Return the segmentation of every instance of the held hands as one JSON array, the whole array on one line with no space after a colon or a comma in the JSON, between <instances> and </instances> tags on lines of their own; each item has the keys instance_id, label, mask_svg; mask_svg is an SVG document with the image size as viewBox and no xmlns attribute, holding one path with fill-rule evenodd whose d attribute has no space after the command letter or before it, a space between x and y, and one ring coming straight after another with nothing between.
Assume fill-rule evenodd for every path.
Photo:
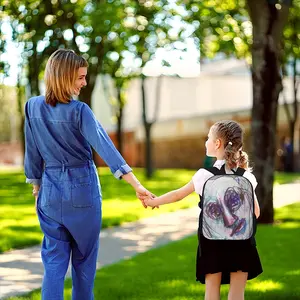
<instances>
[{"instance_id":1,"label":"held hands","mask_svg":"<svg viewBox=\"0 0 300 300\"><path fill-rule=\"evenodd\" d=\"M145 201L147 199L152 199L156 197L156 196L149 191L141 185L136 188L136 194L139 199L144 207L145 208L147 208L147 206L151 206L153 208L151 209L158 208L159 208L159 206L155 206L146 204Z\"/></svg>"},{"instance_id":2,"label":"held hands","mask_svg":"<svg viewBox=\"0 0 300 300\"><path fill-rule=\"evenodd\" d=\"M147 207L148 206L152 207L153 210L155 207L160 207L156 205L155 206L155 201L152 197L148 196L147 195L144 199L144 203Z\"/></svg>"}]
</instances>

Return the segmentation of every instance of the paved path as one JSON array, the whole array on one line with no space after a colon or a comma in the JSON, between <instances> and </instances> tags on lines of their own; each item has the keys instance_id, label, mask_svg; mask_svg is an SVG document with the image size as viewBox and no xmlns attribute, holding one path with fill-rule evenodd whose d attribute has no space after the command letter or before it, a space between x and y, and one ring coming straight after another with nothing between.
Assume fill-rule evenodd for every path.
<instances>
[{"instance_id":1,"label":"paved path","mask_svg":"<svg viewBox=\"0 0 300 300\"><path fill-rule=\"evenodd\" d=\"M100 237L101 245L98 260L98 268L107 265L129 258L137 254L148 250L188 236L196 233L199 210L196 206L195 208L187 209L165 214L131 223L127 223L120 227L116 227L102 230ZM43 271L40 255L40 246L36 246L20 250L15 250L0 255L0 299L10 296L26 293L41 286ZM300 201L300 183L277 185L274 188L274 207L279 207ZM71 276L69 271L67 276Z\"/></svg>"}]
</instances>

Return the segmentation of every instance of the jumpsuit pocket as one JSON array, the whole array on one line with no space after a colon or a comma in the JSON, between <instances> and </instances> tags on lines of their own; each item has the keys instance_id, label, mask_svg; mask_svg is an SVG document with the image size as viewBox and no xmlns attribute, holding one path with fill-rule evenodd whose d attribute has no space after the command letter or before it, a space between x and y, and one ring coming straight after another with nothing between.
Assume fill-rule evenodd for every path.
<instances>
[{"instance_id":1,"label":"jumpsuit pocket","mask_svg":"<svg viewBox=\"0 0 300 300\"><path fill-rule=\"evenodd\" d=\"M46 184L42 184L41 189L41 197L39 197L39 202L41 207L46 207L50 206L50 199L51 195L52 185Z\"/></svg>"},{"instance_id":2,"label":"jumpsuit pocket","mask_svg":"<svg viewBox=\"0 0 300 300\"><path fill-rule=\"evenodd\" d=\"M86 208L91 207L93 206L92 187L91 183L80 183L78 184L73 184L71 188L71 199L73 207L78 208Z\"/></svg>"}]
</instances>

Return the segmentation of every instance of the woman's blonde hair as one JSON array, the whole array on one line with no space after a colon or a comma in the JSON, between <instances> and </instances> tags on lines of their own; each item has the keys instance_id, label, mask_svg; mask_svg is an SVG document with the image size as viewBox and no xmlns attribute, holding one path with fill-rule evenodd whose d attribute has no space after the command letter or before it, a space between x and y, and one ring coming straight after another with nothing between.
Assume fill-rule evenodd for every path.
<instances>
[{"instance_id":1,"label":"woman's blonde hair","mask_svg":"<svg viewBox=\"0 0 300 300\"><path fill-rule=\"evenodd\" d=\"M243 144L243 130L240 124L234 121L230 120L226 120L217 122L212 126L212 130L214 135L216 139L221 139L224 145L225 157L226 162L229 168L233 168L240 167L245 169L249 169L249 165L248 154L242 150Z\"/></svg>"},{"instance_id":2,"label":"woman's blonde hair","mask_svg":"<svg viewBox=\"0 0 300 300\"><path fill-rule=\"evenodd\" d=\"M45 84L46 88L45 97L46 103L56 107L57 102L64 103L69 103L72 97L74 90L74 86L78 73L78 69L82 67L88 67L87 61L82 57L78 55L72 50L62 49L58 49L51 55L47 62L45 72Z\"/></svg>"}]
</instances>

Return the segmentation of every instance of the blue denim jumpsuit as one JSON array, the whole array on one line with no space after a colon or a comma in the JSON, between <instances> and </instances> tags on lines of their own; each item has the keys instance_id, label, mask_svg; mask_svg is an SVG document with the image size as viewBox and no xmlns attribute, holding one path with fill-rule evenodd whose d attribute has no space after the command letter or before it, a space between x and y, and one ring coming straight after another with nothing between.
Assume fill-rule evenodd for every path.
<instances>
[{"instance_id":1,"label":"blue denim jumpsuit","mask_svg":"<svg viewBox=\"0 0 300 300\"><path fill-rule=\"evenodd\" d=\"M96 168L92 160L92 146L110 168L115 177L120 179L122 175L129 173L131 169L114 146L107 134L96 119L92 111L85 103L73 100L68 104L57 103L56 108L46 104L44 95L29 99L25 106L25 168L26 182L40 186L38 198L38 216L41 228L44 234L42 245L41 254L44 266L44 277L42 287L42 300L58 300L63 299L64 280L71 255L72 267L72 278L73 284L72 299L77 300L93 299L93 291L102 215L101 204L102 199L100 184Z\"/></svg>"}]
</instances>

